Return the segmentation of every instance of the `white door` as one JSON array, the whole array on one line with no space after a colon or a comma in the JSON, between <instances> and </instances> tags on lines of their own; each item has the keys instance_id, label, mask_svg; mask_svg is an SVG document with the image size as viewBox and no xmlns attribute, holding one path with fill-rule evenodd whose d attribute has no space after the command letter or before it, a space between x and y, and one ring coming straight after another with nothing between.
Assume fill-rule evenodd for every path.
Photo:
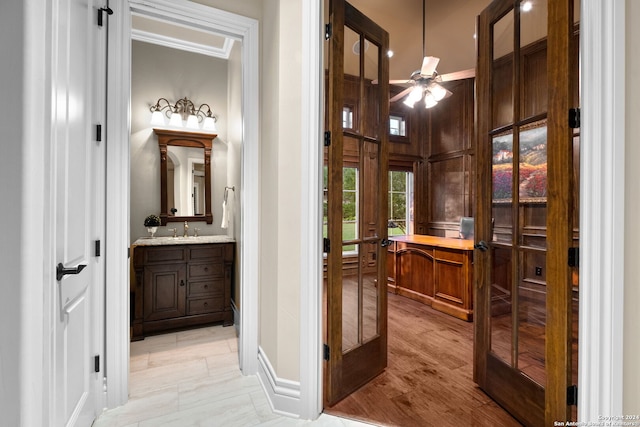
<instances>
[{"instance_id":1,"label":"white door","mask_svg":"<svg viewBox=\"0 0 640 427\"><path fill-rule=\"evenodd\" d=\"M51 426L90 426L99 406L102 373L96 371L96 356L101 356L103 344L103 310L104 278L102 257L97 256L95 241L103 238L104 179L104 143L97 141L96 124L100 122L104 92L104 70L104 28L97 27L97 7L92 0L56 0L53 5L53 19L51 47L52 73L52 189L53 235L56 276L51 293L53 308L50 321L52 334L52 372L50 397L52 415Z\"/></svg>"}]
</instances>

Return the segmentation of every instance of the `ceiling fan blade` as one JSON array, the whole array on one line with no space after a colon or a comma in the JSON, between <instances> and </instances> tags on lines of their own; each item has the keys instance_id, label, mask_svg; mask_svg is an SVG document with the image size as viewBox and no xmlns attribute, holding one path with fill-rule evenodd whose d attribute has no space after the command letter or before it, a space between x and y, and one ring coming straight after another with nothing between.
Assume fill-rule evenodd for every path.
<instances>
[{"instance_id":1,"label":"ceiling fan blade","mask_svg":"<svg viewBox=\"0 0 640 427\"><path fill-rule=\"evenodd\" d=\"M438 64L440 59L436 57L429 56L425 56L422 65L420 73L423 77L428 77L432 76Z\"/></svg>"},{"instance_id":2,"label":"ceiling fan blade","mask_svg":"<svg viewBox=\"0 0 640 427\"><path fill-rule=\"evenodd\" d=\"M409 93L413 88L414 87L409 87L392 97L389 101L390 103L395 102L401 99Z\"/></svg>"},{"instance_id":3,"label":"ceiling fan blade","mask_svg":"<svg viewBox=\"0 0 640 427\"><path fill-rule=\"evenodd\" d=\"M443 82L463 79L475 77L475 69L474 68L470 69L454 72L445 74L439 76L439 80Z\"/></svg>"},{"instance_id":4,"label":"ceiling fan blade","mask_svg":"<svg viewBox=\"0 0 640 427\"><path fill-rule=\"evenodd\" d=\"M389 84L399 85L397 84L408 84L413 83L413 80L407 79L403 79L405 80L391 80L390 79Z\"/></svg>"}]
</instances>

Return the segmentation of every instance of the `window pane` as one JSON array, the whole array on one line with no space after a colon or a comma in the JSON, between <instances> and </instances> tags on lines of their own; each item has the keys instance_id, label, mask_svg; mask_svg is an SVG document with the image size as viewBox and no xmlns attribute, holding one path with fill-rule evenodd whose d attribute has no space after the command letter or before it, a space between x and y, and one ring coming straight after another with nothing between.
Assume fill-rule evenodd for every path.
<instances>
[{"instance_id":1,"label":"window pane","mask_svg":"<svg viewBox=\"0 0 640 427\"><path fill-rule=\"evenodd\" d=\"M389 210L388 235L397 235L412 234L413 230L412 223L413 189L413 173L404 171L389 171Z\"/></svg>"}]
</instances>

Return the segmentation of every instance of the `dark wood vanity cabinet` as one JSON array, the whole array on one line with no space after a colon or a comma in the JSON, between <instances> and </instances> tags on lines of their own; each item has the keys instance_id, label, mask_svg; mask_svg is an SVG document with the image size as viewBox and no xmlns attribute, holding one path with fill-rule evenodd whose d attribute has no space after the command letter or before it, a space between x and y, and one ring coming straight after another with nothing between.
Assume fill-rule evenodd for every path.
<instances>
[{"instance_id":1,"label":"dark wood vanity cabinet","mask_svg":"<svg viewBox=\"0 0 640 427\"><path fill-rule=\"evenodd\" d=\"M226 327L233 324L233 316L230 299L234 260L234 243L217 243L213 244L199 244L144 246L135 246L133 261L136 281L133 293L133 307L132 340L139 340L150 334L176 329L202 325L222 321Z\"/></svg>"}]
</instances>

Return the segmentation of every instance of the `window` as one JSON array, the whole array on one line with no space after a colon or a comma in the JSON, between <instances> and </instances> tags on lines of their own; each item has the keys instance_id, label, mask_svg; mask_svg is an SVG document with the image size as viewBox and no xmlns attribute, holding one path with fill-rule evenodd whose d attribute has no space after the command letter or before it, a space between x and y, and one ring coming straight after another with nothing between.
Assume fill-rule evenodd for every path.
<instances>
[{"instance_id":1,"label":"window","mask_svg":"<svg viewBox=\"0 0 640 427\"><path fill-rule=\"evenodd\" d=\"M399 136L406 136L406 122L404 117L397 115L390 115L390 135Z\"/></svg>"},{"instance_id":2,"label":"window","mask_svg":"<svg viewBox=\"0 0 640 427\"><path fill-rule=\"evenodd\" d=\"M358 203L358 170L354 167L343 167L343 174L342 214L342 227L343 241L347 241L352 240L358 237L358 225L357 221L359 208ZM323 237L328 237L328 205L327 201L328 189L328 169L325 165L324 169L323 188ZM343 254L356 253L357 250L356 245L343 246Z\"/></svg>"},{"instance_id":3,"label":"window","mask_svg":"<svg viewBox=\"0 0 640 427\"><path fill-rule=\"evenodd\" d=\"M349 106L344 106L342 112L342 125L344 129L353 129L353 116L354 118L353 108Z\"/></svg>"},{"instance_id":4,"label":"window","mask_svg":"<svg viewBox=\"0 0 640 427\"><path fill-rule=\"evenodd\" d=\"M389 173L389 207L388 212L389 216L388 227L388 232L389 236L396 235L413 234L413 201L414 197L413 182L413 173L405 171L391 171Z\"/></svg>"}]
</instances>

